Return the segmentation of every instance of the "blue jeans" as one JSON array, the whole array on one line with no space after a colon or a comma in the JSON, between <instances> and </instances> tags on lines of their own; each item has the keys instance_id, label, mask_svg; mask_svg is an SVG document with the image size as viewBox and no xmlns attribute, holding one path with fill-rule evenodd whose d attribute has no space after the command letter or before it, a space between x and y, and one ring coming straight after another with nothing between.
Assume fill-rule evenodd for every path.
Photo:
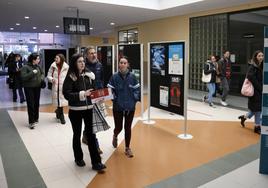
<instances>
[{"instance_id":1,"label":"blue jeans","mask_svg":"<svg viewBox=\"0 0 268 188\"><path fill-rule=\"evenodd\" d=\"M257 112L254 112L250 111L246 114L246 118L250 119L250 118L254 116L255 118L255 125L259 126L260 125L261 125L262 118L261 117L261 111Z\"/></svg>"},{"instance_id":2,"label":"blue jeans","mask_svg":"<svg viewBox=\"0 0 268 188\"><path fill-rule=\"evenodd\" d=\"M209 91L208 96L208 102L211 103L212 101L213 94L215 93L215 83L207 83L207 87Z\"/></svg>"}]
</instances>

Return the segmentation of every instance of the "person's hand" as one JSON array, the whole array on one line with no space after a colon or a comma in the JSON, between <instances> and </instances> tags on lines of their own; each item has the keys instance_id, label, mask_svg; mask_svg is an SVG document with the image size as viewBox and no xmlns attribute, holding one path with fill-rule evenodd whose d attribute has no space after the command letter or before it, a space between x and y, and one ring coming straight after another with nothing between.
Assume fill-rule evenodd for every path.
<instances>
[{"instance_id":1,"label":"person's hand","mask_svg":"<svg viewBox=\"0 0 268 188\"><path fill-rule=\"evenodd\" d=\"M37 74L38 71L35 69L33 71L34 74Z\"/></svg>"},{"instance_id":2,"label":"person's hand","mask_svg":"<svg viewBox=\"0 0 268 188\"><path fill-rule=\"evenodd\" d=\"M91 91L94 89L89 89L85 91L85 96L90 96L91 95Z\"/></svg>"}]
</instances>

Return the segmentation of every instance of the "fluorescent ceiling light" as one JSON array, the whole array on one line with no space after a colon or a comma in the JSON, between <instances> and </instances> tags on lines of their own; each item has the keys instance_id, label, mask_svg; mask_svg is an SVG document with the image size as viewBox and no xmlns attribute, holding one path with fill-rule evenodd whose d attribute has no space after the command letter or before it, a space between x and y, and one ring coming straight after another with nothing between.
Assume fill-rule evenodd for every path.
<instances>
[{"instance_id":1,"label":"fluorescent ceiling light","mask_svg":"<svg viewBox=\"0 0 268 188\"><path fill-rule=\"evenodd\" d=\"M175 0L145 0L147 1L141 0L130 1L128 0L118 0L114 1L108 0L80 0L83 1L94 2L99 3L103 3L108 4L125 6L132 7L149 9L158 10L162 10L176 7L190 4L202 1L205 1L203 0L185 0L181 1Z\"/></svg>"},{"instance_id":2,"label":"fluorescent ceiling light","mask_svg":"<svg viewBox=\"0 0 268 188\"><path fill-rule=\"evenodd\" d=\"M90 27L90 30L93 30L93 27Z\"/></svg>"},{"instance_id":3,"label":"fluorescent ceiling light","mask_svg":"<svg viewBox=\"0 0 268 188\"><path fill-rule=\"evenodd\" d=\"M45 29L44 32L45 32L49 31Z\"/></svg>"},{"instance_id":4,"label":"fluorescent ceiling light","mask_svg":"<svg viewBox=\"0 0 268 188\"><path fill-rule=\"evenodd\" d=\"M37 27L33 27L33 29L37 29Z\"/></svg>"},{"instance_id":5,"label":"fluorescent ceiling light","mask_svg":"<svg viewBox=\"0 0 268 188\"><path fill-rule=\"evenodd\" d=\"M14 28L10 28L10 30L14 30Z\"/></svg>"},{"instance_id":6,"label":"fluorescent ceiling light","mask_svg":"<svg viewBox=\"0 0 268 188\"><path fill-rule=\"evenodd\" d=\"M27 19L31 18L28 16L23 17L26 19Z\"/></svg>"},{"instance_id":7,"label":"fluorescent ceiling light","mask_svg":"<svg viewBox=\"0 0 268 188\"><path fill-rule=\"evenodd\" d=\"M61 26L57 25L56 24L56 28L59 28Z\"/></svg>"},{"instance_id":8,"label":"fluorescent ceiling light","mask_svg":"<svg viewBox=\"0 0 268 188\"><path fill-rule=\"evenodd\" d=\"M115 25L115 23L113 22L111 22L110 25Z\"/></svg>"},{"instance_id":9,"label":"fluorescent ceiling light","mask_svg":"<svg viewBox=\"0 0 268 188\"><path fill-rule=\"evenodd\" d=\"M19 24L21 23L16 23L17 26L21 25Z\"/></svg>"}]
</instances>

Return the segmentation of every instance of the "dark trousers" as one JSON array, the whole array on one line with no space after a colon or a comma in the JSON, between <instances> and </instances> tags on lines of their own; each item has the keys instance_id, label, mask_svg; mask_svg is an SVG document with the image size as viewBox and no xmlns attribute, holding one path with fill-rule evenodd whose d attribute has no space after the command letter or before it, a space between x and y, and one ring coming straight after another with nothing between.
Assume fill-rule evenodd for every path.
<instances>
[{"instance_id":1,"label":"dark trousers","mask_svg":"<svg viewBox=\"0 0 268 188\"><path fill-rule=\"evenodd\" d=\"M74 157L76 161L79 161L83 159L83 152L81 146L81 140L82 124L82 120L84 120L86 137L87 137L88 141L88 149L90 154L91 160L92 165L96 165L96 164L101 162L101 159L99 154L97 148L94 135L92 131L92 109L87 109L89 110L81 110L77 111L73 110L69 110L69 117L72 125L73 133L73 147Z\"/></svg>"},{"instance_id":2,"label":"dark trousers","mask_svg":"<svg viewBox=\"0 0 268 188\"><path fill-rule=\"evenodd\" d=\"M114 136L117 137L117 135L121 132L123 125L123 117L125 120L124 124L125 136L125 146L128 147L129 147L131 138L131 127L135 111L113 111L114 120L115 126L114 132Z\"/></svg>"},{"instance_id":3,"label":"dark trousers","mask_svg":"<svg viewBox=\"0 0 268 188\"><path fill-rule=\"evenodd\" d=\"M29 124L31 124L37 121L38 121L39 117L39 113L40 95L40 87L32 87L34 88L29 87L25 87L24 89L26 98L27 105L28 117Z\"/></svg>"},{"instance_id":4,"label":"dark trousers","mask_svg":"<svg viewBox=\"0 0 268 188\"><path fill-rule=\"evenodd\" d=\"M16 89L16 88L11 89L13 90L13 101L16 101L17 99L17 89L19 91L20 101L24 101L25 100L24 95L23 89L21 87L19 88Z\"/></svg>"}]
</instances>

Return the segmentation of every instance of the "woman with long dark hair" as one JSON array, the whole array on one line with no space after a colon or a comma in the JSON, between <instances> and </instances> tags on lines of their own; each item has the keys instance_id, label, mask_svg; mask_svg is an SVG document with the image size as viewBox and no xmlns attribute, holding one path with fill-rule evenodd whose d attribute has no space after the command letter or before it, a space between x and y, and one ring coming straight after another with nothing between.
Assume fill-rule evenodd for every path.
<instances>
[{"instance_id":1,"label":"woman with long dark hair","mask_svg":"<svg viewBox=\"0 0 268 188\"><path fill-rule=\"evenodd\" d=\"M244 128L246 119L250 119L251 117L255 116L255 121L254 132L260 134L261 130L261 120L262 96L263 76L263 65L264 55L262 51L258 50L253 53L252 60L250 66L248 67L247 76L248 79L252 84L254 88L254 94L252 97L248 97L248 108L249 110L247 114L237 117L241 120L241 124Z\"/></svg>"},{"instance_id":2,"label":"woman with long dark hair","mask_svg":"<svg viewBox=\"0 0 268 188\"><path fill-rule=\"evenodd\" d=\"M85 66L85 62L82 54L74 54L71 59L69 66L69 70L64 82L63 87L63 91L64 97L68 100L69 104L69 117L72 125L73 133L73 150L74 154L75 162L77 166L81 167L85 166L85 162L83 159L83 152L81 146L81 138L82 124L82 120L84 120L85 130L88 141L88 149L91 157L92 169L102 173L106 167L103 163L102 165L100 154L98 152L97 147L93 133L92 123L93 117L93 107L90 96L91 92L94 88L94 81L95 77L94 73L87 70Z\"/></svg>"},{"instance_id":3,"label":"woman with long dark hair","mask_svg":"<svg viewBox=\"0 0 268 188\"><path fill-rule=\"evenodd\" d=\"M38 122L39 118L39 112L40 98L41 84L44 80L44 73L40 66L39 67L40 58L38 54L37 53L33 53L29 55L28 59L28 63L21 68L21 77L23 81L23 84L26 98L28 114L29 122L29 129L33 129Z\"/></svg>"},{"instance_id":4,"label":"woman with long dark hair","mask_svg":"<svg viewBox=\"0 0 268 188\"><path fill-rule=\"evenodd\" d=\"M55 110L56 116L56 118L60 120L61 124L65 124L66 122L64 117L63 108L63 107L68 105L68 101L64 98L62 91L63 84L69 68L69 65L65 62L65 58L63 54L58 54L55 56L55 60L51 65L48 72L47 77L48 80L51 84L52 82L52 102L54 106L57 106L57 109Z\"/></svg>"},{"instance_id":5,"label":"woman with long dark hair","mask_svg":"<svg viewBox=\"0 0 268 188\"><path fill-rule=\"evenodd\" d=\"M135 108L136 102L140 100L140 85L134 74L130 72L129 67L129 63L127 57L123 56L119 62L118 68L118 72L112 75L108 84L108 85L112 90L114 95L113 104L113 111L114 121L115 125L113 138L112 145L116 148L118 144L117 141L117 137L121 131L123 127L123 121L124 119L125 141L125 155L130 158L134 156L132 150L130 149L131 133L131 127L135 112Z\"/></svg>"}]
</instances>

